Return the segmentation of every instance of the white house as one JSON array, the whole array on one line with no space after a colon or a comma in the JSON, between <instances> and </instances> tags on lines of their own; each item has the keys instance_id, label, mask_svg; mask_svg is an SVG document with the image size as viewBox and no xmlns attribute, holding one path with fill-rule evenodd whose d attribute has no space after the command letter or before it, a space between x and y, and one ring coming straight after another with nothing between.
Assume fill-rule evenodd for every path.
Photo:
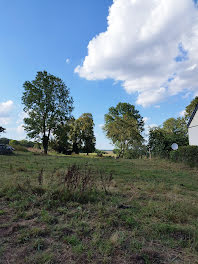
<instances>
[{"instance_id":1,"label":"white house","mask_svg":"<svg viewBox=\"0 0 198 264\"><path fill-rule=\"evenodd\" d=\"M198 104L195 108L194 112L192 114L188 123L188 128L189 140L189 144L192 145L197 145L198 147Z\"/></svg>"}]
</instances>

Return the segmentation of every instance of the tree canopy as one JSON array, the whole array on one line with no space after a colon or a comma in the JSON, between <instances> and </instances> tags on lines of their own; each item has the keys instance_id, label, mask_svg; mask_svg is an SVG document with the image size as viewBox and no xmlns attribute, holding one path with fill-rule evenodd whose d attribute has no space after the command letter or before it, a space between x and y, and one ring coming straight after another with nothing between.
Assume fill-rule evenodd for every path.
<instances>
[{"instance_id":1,"label":"tree canopy","mask_svg":"<svg viewBox=\"0 0 198 264\"><path fill-rule=\"evenodd\" d=\"M169 118L164 122L162 127L157 127L150 129L149 134L149 141L148 145L151 150L153 154L158 155L162 157L168 157L171 150L171 144L176 143L180 146L184 146L188 145L188 137L187 126L185 120L182 118L176 118L178 119L173 118Z\"/></svg>"},{"instance_id":2,"label":"tree canopy","mask_svg":"<svg viewBox=\"0 0 198 264\"><path fill-rule=\"evenodd\" d=\"M180 117L176 119L174 118L170 118L166 120L163 124L163 129L167 132L175 134L184 134L182 135L187 136L188 134L188 132L185 120L183 120L185 119L184 118L180 118Z\"/></svg>"},{"instance_id":3,"label":"tree canopy","mask_svg":"<svg viewBox=\"0 0 198 264\"><path fill-rule=\"evenodd\" d=\"M65 124L58 127L57 126L55 138L52 142L52 144L54 149L65 154L68 154L73 152L77 154L80 152L91 153L95 150L95 144L96 140L94 134L94 124L92 114L88 113L84 113L77 119L73 118L73 117Z\"/></svg>"},{"instance_id":4,"label":"tree canopy","mask_svg":"<svg viewBox=\"0 0 198 264\"><path fill-rule=\"evenodd\" d=\"M80 129L80 139L82 144L83 152L87 153L92 153L95 149L96 137L95 139L94 132L94 124L93 117L91 113L83 113L77 120L78 126Z\"/></svg>"},{"instance_id":5,"label":"tree canopy","mask_svg":"<svg viewBox=\"0 0 198 264\"><path fill-rule=\"evenodd\" d=\"M32 81L26 81L23 86L25 90L23 94L22 101L25 106L24 110L28 115L28 117L24 119L25 125L25 129L29 137L41 140L42 142L45 154L47 154L48 146L49 139L51 134L55 132L57 127L62 124L66 123L70 117L73 109L73 100L70 95L70 91L61 79L50 74L45 71L41 72L37 72L36 78Z\"/></svg>"},{"instance_id":6,"label":"tree canopy","mask_svg":"<svg viewBox=\"0 0 198 264\"><path fill-rule=\"evenodd\" d=\"M144 122L142 117L139 113L139 111L135 109L135 106L128 103L118 103L118 106L109 108L109 112L105 116L105 124L103 128L105 132L107 137L111 140L114 145L120 149L120 153L123 157L125 151L132 147L135 141L136 142L142 142L143 140L142 133L144 129Z\"/></svg>"},{"instance_id":7,"label":"tree canopy","mask_svg":"<svg viewBox=\"0 0 198 264\"><path fill-rule=\"evenodd\" d=\"M190 118L195 108L198 104L198 96L196 96L186 108L185 111L185 118L187 122L188 122L188 121Z\"/></svg>"}]
</instances>

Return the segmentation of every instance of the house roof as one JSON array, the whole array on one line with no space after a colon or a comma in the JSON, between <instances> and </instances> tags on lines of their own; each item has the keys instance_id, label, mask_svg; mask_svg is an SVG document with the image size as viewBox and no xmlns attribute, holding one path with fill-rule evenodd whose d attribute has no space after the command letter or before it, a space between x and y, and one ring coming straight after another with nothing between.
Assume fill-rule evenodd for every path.
<instances>
[{"instance_id":1,"label":"house roof","mask_svg":"<svg viewBox=\"0 0 198 264\"><path fill-rule=\"evenodd\" d=\"M190 125L198 109L198 104L197 104L191 116L187 125L188 129Z\"/></svg>"}]
</instances>

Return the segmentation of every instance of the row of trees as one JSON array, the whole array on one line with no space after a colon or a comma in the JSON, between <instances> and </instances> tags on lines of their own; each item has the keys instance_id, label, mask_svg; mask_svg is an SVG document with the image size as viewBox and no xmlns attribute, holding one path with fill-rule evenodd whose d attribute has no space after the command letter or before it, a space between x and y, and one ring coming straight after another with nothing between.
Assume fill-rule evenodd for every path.
<instances>
[{"instance_id":1,"label":"row of trees","mask_svg":"<svg viewBox=\"0 0 198 264\"><path fill-rule=\"evenodd\" d=\"M145 144L142 134L144 130L144 125L143 118L135 108L134 106L126 103L120 103L115 107L110 107L108 114L105 115L105 121L104 130L107 136L112 142L116 146L115 153L122 157L131 158L136 158L150 154L147 152L150 152L157 156L164 157L169 157L172 143L176 143L180 146L189 146L188 134L188 130L187 125L192 114L195 108L198 103L198 97L194 97L196 98L186 107L184 117L174 118L170 118L165 121L162 126L157 127L150 129L149 133L149 137L148 144Z\"/></svg>"},{"instance_id":2,"label":"row of trees","mask_svg":"<svg viewBox=\"0 0 198 264\"><path fill-rule=\"evenodd\" d=\"M95 151L95 147L94 124L92 115L89 113L85 113L75 120L71 113L73 109L73 99L70 95L70 92L68 88L61 79L49 74L45 71L37 73L35 80L31 81L26 81L23 86L25 90L22 99L23 104L25 105L24 110L27 114L27 116L24 120L25 126L24 126L28 136L42 142L44 153L47 154L49 143L56 150L63 153L73 152L78 153L82 151L87 153Z\"/></svg>"},{"instance_id":3,"label":"row of trees","mask_svg":"<svg viewBox=\"0 0 198 264\"><path fill-rule=\"evenodd\" d=\"M95 150L95 145L96 141L93 128L94 128L94 124L92 114L88 113L84 113L77 119L72 118L65 124L61 124L56 128L54 137L50 142L51 147L55 150L61 153L67 154L71 154L73 152L77 154L79 154L79 152L90 153L94 152Z\"/></svg>"},{"instance_id":4,"label":"row of trees","mask_svg":"<svg viewBox=\"0 0 198 264\"><path fill-rule=\"evenodd\" d=\"M25 90L23 94L22 101L24 105L24 110L28 116L24 119L25 127L28 136L35 139L38 142L42 142L44 153L47 154L49 145L57 151L67 154L74 152L77 153L82 152L89 153L94 151L96 140L94 134L94 124L92 114L88 113L84 113L77 120L72 116L73 104L73 99L68 88L61 79L54 76L45 71L37 73L35 80L31 81L26 81L23 86ZM106 135L116 147L116 152L120 157L139 156L146 154L148 147L154 154L162 156L167 156L171 149L171 144L175 142L181 146L188 145L188 138L187 123L198 101L197 96L186 109L185 118L171 118L165 121L162 127L158 127L150 129L148 146L146 147L143 136L144 126L143 118L133 105L126 103L120 103L115 107L109 108L109 112L105 115L105 124L103 128ZM0 133L5 131L4 127L0 127Z\"/></svg>"},{"instance_id":5,"label":"row of trees","mask_svg":"<svg viewBox=\"0 0 198 264\"><path fill-rule=\"evenodd\" d=\"M25 126L24 126L28 136L42 142L45 154L47 154L49 144L56 150L63 153L68 154L72 152L78 153L83 152L89 153L95 151L95 144L96 140L94 134L94 124L92 114L88 113L83 113L77 120L72 116L73 104L73 100L67 87L61 79L49 74L45 71L41 72L38 72L35 79L31 82L28 81L23 84L25 90L22 99L23 104L25 105L24 110L27 114L27 116L24 120ZM105 115L105 121L104 130L107 136L118 149L120 156L125 156L126 152L135 148L139 145L142 145L144 140L142 134L144 127L143 119L133 105L125 103L120 103L115 107L111 107L108 114Z\"/></svg>"}]
</instances>

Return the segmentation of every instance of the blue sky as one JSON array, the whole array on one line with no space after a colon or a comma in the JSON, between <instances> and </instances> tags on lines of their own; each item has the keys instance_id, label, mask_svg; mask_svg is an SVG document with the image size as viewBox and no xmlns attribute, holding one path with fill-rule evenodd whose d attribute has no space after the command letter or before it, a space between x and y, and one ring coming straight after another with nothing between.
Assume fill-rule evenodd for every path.
<instances>
[{"instance_id":1,"label":"blue sky","mask_svg":"<svg viewBox=\"0 0 198 264\"><path fill-rule=\"evenodd\" d=\"M22 128L23 107L20 102L23 91L23 83L27 80L33 80L37 71L46 70L50 73L62 78L69 88L74 99L74 105L75 109L73 113L76 118L86 111L93 114L95 125L95 132L97 140L97 148L106 149L112 149L110 142L106 139L101 127L104 122L104 114L107 113L109 107L114 106L119 102L127 102L135 105L147 122L146 126L159 125L169 117L178 117L198 91L196 84L197 79L195 50L191 50L192 43L197 43L197 20L192 18L187 19L186 25L181 25L183 15L189 16L190 11L192 17L196 15L195 7L184 0L176 14L172 14L176 6L168 0L166 4L171 15L164 15L164 20L159 17L158 32L153 32L152 18L149 25L149 13L158 8L164 14L163 7L146 4L145 0L140 0L142 7L134 4L129 0L100 0L96 1L90 0L57 0L38 0L30 1L22 0L6 1L2 0L0 12L0 121L7 130L6 137L18 139L24 138L25 134ZM171 24L178 22L177 32L173 32ZM187 77L184 73L187 68L192 69ZM154 59L154 53L157 49L159 60ZM189 37L189 28L194 30ZM167 37L166 35L169 29L172 33ZM171 44L167 47L165 38ZM164 58L164 49L167 54ZM106 32L104 37L101 32ZM137 36L141 41L137 42ZM166 81L169 85L163 85Z\"/></svg>"}]
</instances>

